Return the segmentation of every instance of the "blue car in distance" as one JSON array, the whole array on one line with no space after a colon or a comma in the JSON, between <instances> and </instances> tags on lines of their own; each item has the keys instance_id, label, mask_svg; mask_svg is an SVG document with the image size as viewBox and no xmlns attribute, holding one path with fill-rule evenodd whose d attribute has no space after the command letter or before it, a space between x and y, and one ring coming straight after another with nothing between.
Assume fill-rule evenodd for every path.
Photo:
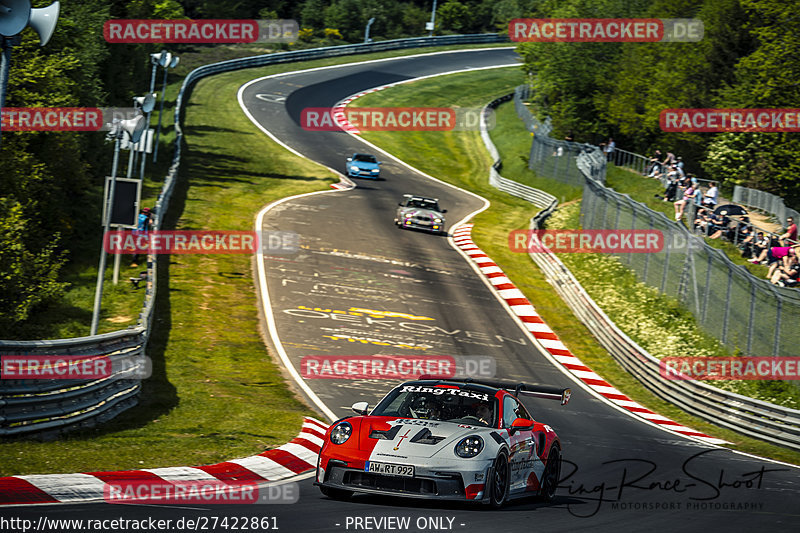
<instances>
[{"instance_id":1,"label":"blue car in distance","mask_svg":"<svg viewBox=\"0 0 800 533\"><path fill-rule=\"evenodd\" d=\"M346 168L346 173L348 177L358 177L376 179L380 176L380 163L373 155L360 153L356 153L351 157L347 157Z\"/></svg>"}]
</instances>

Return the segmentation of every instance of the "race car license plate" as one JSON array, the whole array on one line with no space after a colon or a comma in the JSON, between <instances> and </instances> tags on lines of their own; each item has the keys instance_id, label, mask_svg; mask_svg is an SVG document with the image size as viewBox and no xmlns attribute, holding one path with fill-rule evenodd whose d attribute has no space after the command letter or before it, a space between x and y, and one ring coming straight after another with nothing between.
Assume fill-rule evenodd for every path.
<instances>
[{"instance_id":1,"label":"race car license plate","mask_svg":"<svg viewBox=\"0 0 800 533\"><path fill-rule=\"evenodd\" d=\"M365 467L366 472L403 477L414 477L414 466L406 465L400 465L376 462L368 461Z\"/></svg>"}]
</instances>

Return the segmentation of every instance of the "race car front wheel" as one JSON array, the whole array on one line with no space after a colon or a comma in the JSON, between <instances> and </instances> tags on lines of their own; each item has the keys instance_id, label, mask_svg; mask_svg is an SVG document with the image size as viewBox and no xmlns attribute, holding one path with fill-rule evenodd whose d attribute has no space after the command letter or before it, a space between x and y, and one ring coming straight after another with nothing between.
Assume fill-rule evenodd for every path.
<instances>
[{"instance_id":1,"label":"race car front wheel","mask_svg":"<svg viewBox=\"0 0 800 533\"><path fill-rule=\"evenodd\" d=\"M542 501L549 502L553 500L557 489L560 477L561 461L560 450L557 444L554 444L551 449L548 455L547 462L542 478L542 485L539 496Z\"/></svg>"},{"instance_id":2,"label":"race car front wheel","mask_svg":"<svg viewBox=\"0 0 800 533\"><path fill-rule=\"evenodd\" d=\"M350 491L328 487L320 486L320 490L322 494L332 499L341 501L345 500L349 500L353 493Z\"/></svg>"},{"instance_id":3,"label":"race car front wheel","mask_svg":"<svg viewBox=\"0 0 800 533\"><path fill-rule=\"evenodd\" d=\"M509 486L510 482L508 457L505 452L500 452L495 461L491 477L488 481L489 487L490 505L495 508L501 508L508 498Z\"/></svg>"}]
</instances>

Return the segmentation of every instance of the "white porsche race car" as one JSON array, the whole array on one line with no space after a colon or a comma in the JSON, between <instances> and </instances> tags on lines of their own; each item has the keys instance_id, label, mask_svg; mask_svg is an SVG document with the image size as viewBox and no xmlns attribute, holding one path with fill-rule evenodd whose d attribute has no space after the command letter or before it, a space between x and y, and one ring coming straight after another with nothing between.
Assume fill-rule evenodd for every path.
<instances>
[{"instance_id":1,"label":"white porsche race car","mask_svg":"<svg viewBox=\"0 0 800 533\"><path fill-rule=\"evenodd\" d=\"M348 498L354 493L375 493L411 497L482 502L498 508L511 498L538 494L543 500L553 500L559 479L561 463L561 443L553 428L533 419L517 397L523 395L560 400L563 405L569 401L570 389L506 382L461 380L424 376L420 380L403 383L391 391L369 414L367 402L354 403L353 409L359 416L346 417L332 424L327 432L319 455L315 481L324 495L338 499Z\"/></svg>"}]
</instances>

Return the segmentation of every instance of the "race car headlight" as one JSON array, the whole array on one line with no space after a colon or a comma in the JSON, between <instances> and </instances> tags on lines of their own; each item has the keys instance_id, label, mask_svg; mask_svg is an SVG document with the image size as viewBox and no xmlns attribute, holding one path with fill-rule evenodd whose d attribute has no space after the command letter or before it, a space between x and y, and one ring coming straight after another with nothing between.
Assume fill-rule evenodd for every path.
<instances>
[{"instance_id":1,"label":"race car headlight","mask_svg":"<svg viewBox=\"0 0 800 533\"><path fill-rule=\"evenodd\" d=\"M371 170L371 172L376 173L380 172L379 171L379 168L375 168Z\"/></svg>"},{"instance_id":2,"label":"race car headlight","mask_svg":"<svg viewBox=\"0 0 800 533\"><path fill-rule=\"evenodd\" d=\"M409 218L413 216L413 214L411 213L404 213L403 216L407 218Z\"/></svg>"},{"instance_id":3,"label":"race car headlight","mask_svg":"<svg viewBox=\"0 0 800 533\"><path fill-rule=\"evenodd\" d=\"M442 221L442 219L440 218L434 218L434 222L437 223L441 223Z\"/></svg>"},{"instance_id":4,"label":"race car headlight","mask_svg":"<svg viewBox=\"0 0 800 533\"><path fill-rule=\"evenodd\" d=\"M352 433L352 427L350 423L346 422L341 422L331 431L330 438L331 442L338 445L342 444L348 440Z\"/></svg>"},{"instance_id":5,"label":"race car headlight","mask_svg":"<svg viewBox=\"0 0 800 533\"><path fill-rule=\"evenodd\" d=\"M354 165L351 165L351 169L354 171L358 172L360 170L358 166Z\"/></svg>"},{"instance_id":6,"label":"race car headlight","mask_svg":"<svg viewBox=\"0 0 800 533\"><path fill-rule=\"evenodd\" d=\"M474 435L463 438L456 446L455 451L456 455L463 458L471 458L476 456L483 450L484 442L480 436Z\"/></svg>"}]
</instances>

